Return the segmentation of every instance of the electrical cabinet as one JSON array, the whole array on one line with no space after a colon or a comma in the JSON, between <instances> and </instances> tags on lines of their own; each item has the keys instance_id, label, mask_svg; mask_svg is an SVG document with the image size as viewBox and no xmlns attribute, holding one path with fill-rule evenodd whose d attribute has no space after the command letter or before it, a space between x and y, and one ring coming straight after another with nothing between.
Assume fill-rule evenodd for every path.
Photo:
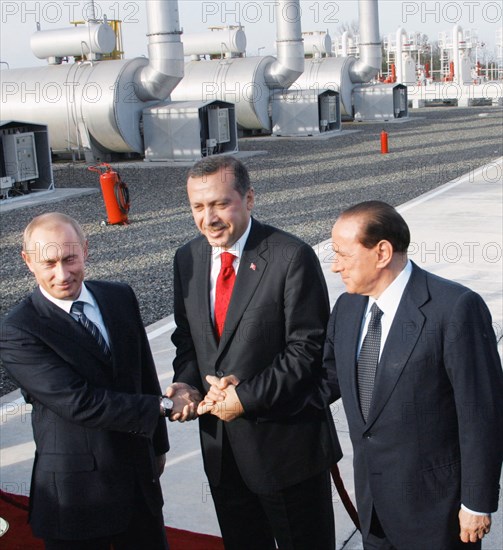
<instances>
[{"instance_id":1,"label":"electrical cabinet","mask_svg":"<svg viewBox=\"0 0 503 550\"><path fill-rule=\"evenodd\" d=\"M210 139L216 139L217 144L226 143L230 141L229 108L211 107L208 110L208 120Z\"/></svg>"},{"instance_id":2,"label":"electrical cabinet","mask_svg":"<svg viewBox=\"0 0 503 550\"><path fill-rule=\"evenodd\" d=\"M36 151L35 136L33 132L24 132L4 135L2 140L6 175L12 177L15 182L22 182L37 179L39 176Z\"/></svg>"}]
</instances>

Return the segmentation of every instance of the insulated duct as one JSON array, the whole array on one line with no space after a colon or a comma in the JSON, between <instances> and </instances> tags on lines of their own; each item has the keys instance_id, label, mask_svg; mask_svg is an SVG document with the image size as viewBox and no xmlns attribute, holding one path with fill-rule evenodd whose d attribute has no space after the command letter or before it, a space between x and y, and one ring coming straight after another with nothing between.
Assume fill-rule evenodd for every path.
<instances>
[{"instance_id":1,"label":"insulated duct","mask_svg":"<svg viewBox=\"0 0 503 550\"><path fill-rule=\"evenodd\" d=\"M408 38L406 31L402 27L398 27L396 34L396 51L395 56L396 76L397 82L402 83L406 81L404 68L403 49L404 41L407 42Z\"/></svg>"},{"instance_id":2,"label":"insulated duct","mask_svg":"<svg viewBox=\"0 0 503 550\"><path fill-rule=\"evenodd\" d=\"M359 29L360 41L359 45L360 57L352 66L350 70L350 78L353 83L364 83L369 82L378 74L381 69L382 58L381 41L379 30L378 0L359 0Z\"/></svg>"},{"instance_id":3,"label":"insulated duct","mask_svg":"<svg viewBox=\"0 0 503 550\"><path fill-rule=\"evenodd\" d=\"M147 12L149 64L140 71L136 77L137 95L142 101L157 100L164 100L168 98L173 90L183 77L184 73L184 61L183 46L180 39L181 34L179 21L178 4L177 0L147 0L146 4Z\"/></svg>"},{"instance_id":4,"label":"insulated duct","mask_svg":"<svg viewBox=\"0 0 503 550\"><path fill-rule=\"evenodd\" d=\"M276 60L269 65L265 72L265 81L268 87L272 89L277 88L284 89L290 87L304 71L304 52L301 25L301 15L300 0L278 0L276 4L275 17L276 15L276 34L277 56Z\"/></svg>"},{"instance_id":5,"label":"insulated duct","mask_svg":"<svg viewBox=\"0 0 503 550\"><path fill-rule=\"evenodd\" d=\"M347 30L343 32L341 40L341 57L347 57L351 54L349 44L351 40L351 50L354 50L355 44L353 32L351 30Z\"/></svg>"}]
</instances>

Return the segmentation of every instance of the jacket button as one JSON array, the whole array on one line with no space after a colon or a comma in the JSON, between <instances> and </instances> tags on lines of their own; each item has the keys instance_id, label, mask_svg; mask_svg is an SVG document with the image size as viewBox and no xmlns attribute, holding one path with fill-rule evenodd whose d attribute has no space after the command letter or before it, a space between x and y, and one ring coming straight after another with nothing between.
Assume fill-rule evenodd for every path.
<instances>
[{"instance_id":1,"label":"jacket button","mask_svg":"<svg viewBox=\"0 0 503 550\"><path fill-rule=\"evenodd\" d=\"M219 370L216 372L216 376L220 378L224 377L224 375L225 375L223 371Z\"/></svg>"},{"instance_id":2,"label":"jacket button","mask_svg":"<svg viewBox=\"0 0 503 550\"><path fill-rule=\"evenodd\" d=\"M364 438L369 439L371 439L373 435L371 432L367 432L364 434Z\"/></svg>"}]
</instances>

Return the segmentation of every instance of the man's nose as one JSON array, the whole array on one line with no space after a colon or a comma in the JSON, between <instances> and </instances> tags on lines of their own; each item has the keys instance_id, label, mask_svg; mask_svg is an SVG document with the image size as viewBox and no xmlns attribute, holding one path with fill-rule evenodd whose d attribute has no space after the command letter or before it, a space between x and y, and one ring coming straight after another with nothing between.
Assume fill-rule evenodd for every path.
<instances>
[{"instance_id":1,"label":"man's nose","mask_svg":"<svg viewBox=\"0 0 503 550\"><path fill-rule=\"evenodd\" d=\"M63 262L57 262L55 268L55 275L58 281L65 281L68 275L68 270Z\"/></svg>"},{"instance_id":2,"label":"man's nose","mask_svg":"<svg viewBox=\"0 0 503 550\"><path fill-rule=\"evenodd\" d=\"M206 226L210 226L214 222L216 218L214 209L211 207L209 207L204 210L204 225Z\"/></svg>"},{"instance_id":3,"label":"man's nose","mask_svg":"<svg viewBox=\"0 0 503 550\"><path fill-rule=\"evenodd\" d=\"M334 273L339 273L342 269L340 262L336 256L332 261L331 267L331 271Z\"/></svg>"}]
</instances>

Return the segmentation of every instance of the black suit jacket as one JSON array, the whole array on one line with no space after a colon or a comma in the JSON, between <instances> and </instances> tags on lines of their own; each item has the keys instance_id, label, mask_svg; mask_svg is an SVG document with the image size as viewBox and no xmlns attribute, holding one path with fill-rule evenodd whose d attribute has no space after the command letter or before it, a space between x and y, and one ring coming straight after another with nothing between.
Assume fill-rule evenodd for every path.
<instances>
[{"instance_id":1,"label":"black suit jacket","mask_svg":"<svg viewBox=\"0 0 503 550\"><path fill-rule=\"evenodd\" d=\"M321 370L322 351L329 308L326 287L318 260L311 247L290 235L254 220L240 263L222 337L217 344L210 313L210 279L211 249L205 238L200 236L178 250L175 259L175 319L177 327L172 337L177 349L174 365L175 380L193 385L204 395L209 388L205 375L235 375L241 380L237 392L245 410L245 415L227 424L226 431L242 477L250 489L258 493L277 491L297 483L327 469L342 456L329 408L320 410L309 406L299 411L298 404L312 389ZM223 423L212 415L205 415L200 418L200 430L205 469L211 484L217 487L220 479Z\"/></svg>"},{"instance_id":2,"label":"black suit jacket","mask_svg":"<svg viewBox=\"0 0 503 550\"><path fill-rule=\"evenodd\" d=\"M327 332L324 363L331 381L332 399L342 396L354 451L354 470L357 503L364 537L368 534L373 506L390 541L399 550L416 550L448 548L449 542L458 538L459 526L457 516L461 502L473 511L492 512L497 509L502 452L503 414L503 377L489 311L479 295L465 287L430 274L414 265L413 271L398 308L378 366L372 404L365 424L359 405L356 369L357 346L368 297L343 293L334 307Z\"/></svg>"},{"instance_id":3,"label":"black suit jacket","mask_svg":"<svg viewBox=\"0 0 503 550\"><path fill-rule=\"evenodd\" d=\"M30 522L36 537L55 539L86 539L104 536L124 531L132 515L135 484L139 484L151 510L158 514L163 504L155 458L169 449L165 419L159 417L159 397L161 393L152 357L136 299L131 288L124 284L88 281L86 285L96 299L109 334L112 359L106 360L93 337L69 315L44 297L38 288L8 315L2 326L0 352L5 368L21 387L26 400L33 405L32 422L36 451L30 494Z\"/></svg>"}]
</instances>

